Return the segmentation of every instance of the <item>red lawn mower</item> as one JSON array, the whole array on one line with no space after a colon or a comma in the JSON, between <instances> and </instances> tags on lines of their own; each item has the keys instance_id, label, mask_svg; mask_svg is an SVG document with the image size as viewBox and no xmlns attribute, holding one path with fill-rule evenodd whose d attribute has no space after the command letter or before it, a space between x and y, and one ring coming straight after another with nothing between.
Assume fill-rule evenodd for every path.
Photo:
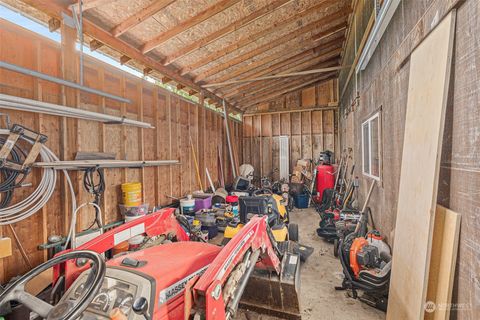
<instances>
[{"instance_id":1,"label":"red lawn mower","mask_svg":"<svg viewBox=\"0 0 480 320\"><path fill-rule=\"evenodd\" d=\"M17 280L0 295L0 305L15 300L42 318L52 320L99 319L232 319L240 305L259 311L291 319L299 319L298 284L300 258L297 254L280 252L269 228L267 217L254 216L224 248L212 244L190 241L192 235L182 227L174 213L174 209L164 209L150 215L134 220L101 235L76 249L61 252L52 259L32 270ZM103 255L117 244L139 234L152 238L164 238L151 247L117 256L107 261ZM24 284L50 267L55 267L50 298L45 301L26 292Z\"/></svg>"}]
</instances>

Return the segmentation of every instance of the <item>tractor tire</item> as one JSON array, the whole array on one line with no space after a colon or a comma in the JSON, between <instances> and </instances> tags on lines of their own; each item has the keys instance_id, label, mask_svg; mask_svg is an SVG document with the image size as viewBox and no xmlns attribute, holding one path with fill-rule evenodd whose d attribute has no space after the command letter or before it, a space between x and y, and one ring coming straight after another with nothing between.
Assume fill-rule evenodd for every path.
<instances>
[{"instance_id":1,"label":"tractor tire","mask_svg":"<svg viewBox=\"0 0 480 320\"><path fill-rule=\"evenodd\" d=\"M334 256L338 258L338 253L339 243L339 239L335 238L333 242L333 250Z\"/></svg>"},{"instance_id":2,"label":"tractor tire","mask_svg":"<svg viewBox=\"0 0 480 320\"><path fill-rule=\"evenodd\" d=\"M289 240L297 242L299 241L299 234L298 225L293 223L290 223L288 226L288 232Z\"/></svg>"}]
</instances>

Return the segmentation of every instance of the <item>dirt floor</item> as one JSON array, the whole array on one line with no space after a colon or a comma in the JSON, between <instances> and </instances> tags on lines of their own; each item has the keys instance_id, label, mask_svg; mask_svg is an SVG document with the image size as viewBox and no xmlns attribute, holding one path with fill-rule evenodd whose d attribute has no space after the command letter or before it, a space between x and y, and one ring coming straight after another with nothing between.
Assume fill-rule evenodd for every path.
<instances>
[{"instance_id":1,"label":"dirt floor","mask_svg":"<svg viewBox=\"0 0 480 320\"><path fill-rule=\"evenodd\" d=\"M299 225L301 243L315 248L314 252L302 266L301 273L301 282L300 286L301 298L302 320L308 320L327 319L332 320L339 319L372 320L385 318L385 313L371 307L357 300L347 297L345 291L336 291L334 287L341 284L341 280L343 276L341 269L340 262L333 255L333 245L324 241L317 236L315 231L318 226L319 216L313 208L301 210L297 209L291 214L292 221ZM267 320L278 319L273 317L260 315L247 311L243 311L238 314L237 319L246 320L256 319Z\"/></svg>"}]
</instances>

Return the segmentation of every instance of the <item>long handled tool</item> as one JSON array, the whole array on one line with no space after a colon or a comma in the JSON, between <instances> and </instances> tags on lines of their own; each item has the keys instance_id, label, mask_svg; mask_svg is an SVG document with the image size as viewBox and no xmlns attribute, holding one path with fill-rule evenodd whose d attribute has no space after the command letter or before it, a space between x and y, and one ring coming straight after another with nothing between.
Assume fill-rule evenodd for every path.
<instances>
[{"instance_id":1,"label":"long handled tool","mask_svg":"<svg viewBox=\"0 0 480 320\"><path fill-rule=\"evenodd\" d=\"M200 175L199 167L198 164L195 150L191 136L189 136L192 152L195 168L196 170L197 180L199 184L200 188L203 192L203 189L204 191L202 181Z\"/></svg>"}]
</instances>

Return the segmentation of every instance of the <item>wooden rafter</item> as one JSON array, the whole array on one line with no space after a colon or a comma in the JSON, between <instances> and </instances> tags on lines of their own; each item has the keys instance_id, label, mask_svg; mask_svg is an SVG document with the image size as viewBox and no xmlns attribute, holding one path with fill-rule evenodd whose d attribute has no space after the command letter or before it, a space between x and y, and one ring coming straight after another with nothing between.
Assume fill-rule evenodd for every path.
<instances>
[{"instance_id":1,"label":"wooden rafter","mask_svg":"<svg viewBox=\"0 0 480 320\"><path fill-rule=\"evenodd\" d=\"M291 46L289 52L289 53L280 52L276 54L268 55L267 57L258 60L229 73L217 78L218 79L214 80L220 82L235 78L252 70L259 71L261 70L260 67L268 64L277 60L283 61L288 60L290 53L294 55L297 53L299 48L308 54L313 55L323 53L328 50L333 48L337 48L341 46L340 40L336 39L332 39L331 41L321 44L322 51L316 51L316 48L307 47L306 51L302 41L298 46L300 47ZM261 75L255 74L249 76L259 76ZM300 59L294 62L302 61ZM268 71L273 71L273 69ZM316 45L318 46L318 42Z\"/></svg>"},{"instance_id":2,"label":"wooden rafter","mask_svg":"<svg viewBox=\"0 0 480 320\"><path fill-rule=\"evenodd\" d=\"M335 3L335 0L323 0L314 6L303 10L281 21L277 22L270 26L254 34L248 36L224 48L222 48L209 55L190 65L184 67L181 72L182 75L189 73L207 64L235 51L256 41L261 38L266 36L274 32L278 32L279 29L284 27L291 23L303 18L313 13L317 10L325 10L326 7Z\"/></svg>"},{"instance_id":3,"label":"wooden rafter","mask_svg":"<svg viewBox=\"0 0 480 320\"><path fill-rule=\"evenodd\" d=\"M137 25L154 15L161 10L177 0L156 0L151 3L123 21L112 29L111 33L116 37L117 37L128 31Z\"/></svg>"},{"instance_id":4,"label":"wooden rafter","mask_svg":"<svg viewBox=\"0 0 480 320\"><path fill-rule=\"evenodd\" d=\"M323 17L318 20L312 22L296 30L269 42L232 59L224 63L222 63L198 75L194 78L194 82L198 82L203 80L216 74L248 60L258 55L262 54L279 46L294 40L298 40L299 37L321 27L326 24L325 19L327 17ZM337 12L329 16L328 14L329 20L335 20L341 18L347 19L346 13L351 9L337 11Z\"/></svg>"},{"instance_id":5,"label":"wooden rafter","mask_svg":"<svg viewBox=\"0 0 480 320\"><path fill-rule=\"evenodd\" d=\"M174 62L180 58L193 52L221 38L246 26L250 23L262 17L272 13L282 7L293 0L277 0L273 2L266 5L260 9L212 33L207 36L200 39L182 48L165 58L164 65L168 65Z\"/></svg>"},{"instance_id":6,"label":"wooden rafter","mask_svg":"<svg viewBox=\"0 0 480 320\"><path fill-rule=\"evenodd\" d=\"M259 70L252 70L256 72L247 75L250 76L261 76L266 74L270 74L274 72L287 72L300 69L297 67L302 63L307 62L305 60L312 61L312 64L333 60L338 58L339 52L339 47L336 47L335 50L330 51L315 58L313 55L315 51L312 49L305 51L290 58L286 60L281 61L272 65L267 65L267 67ZM221 96L225 98L229 98L240 92L247 90L254 85L252 84L246 84L248 85L238 86L232 87L227 90L219 90L220 92L214 91L217 93L221 93Z\"/></svg>"},{"instance_id":7,"label":"wooden rafter","mask_svg":"<svg viewBox=\"0 0 480 320\"><path fill-rule=\"evenodd\" d=\"M288 81L284 79L280 79L275 81L271 81L271 83L267 83L267 85L257 89L251 90L234 99L235 101L239 102L251 99L257 97L269 94L277 91L282 90L290 86L294 86L310 80L316 78L322 77L326 74L331 74L334 72L328 72L330 73L308 75L304 77L295 79L289 79Z\"/></svg>"},{"instance_id":8,"label":"wooden rafter","mask_svg":"<svg viewBox=\"0 0 480 320\"><path fill-rule=\"evenodd\" d=\"M138 48L118 38L114 38L112 34L97 26L87 19L83 19L83 32L96 40L96 43L107 45L122 54L130 57L136 61L160 73L161 74L170 78L177 82L182 83L188 87L199 91L203 91L206 96L218 101L222 100L211 92L203 89L199 86L189 79L181 76L173 69L164 66L156 60L142 54ZM60 19L63 13L70 15L72 14L66 5L62 5L55 1L45 0L22 0L22 1L54 18ZM241 112L240 110L230 107L232 111Z\"/></svg>"},{"instance_id":9,"label":"wooden rafter","mask_svg":"<svg viewBox=\"0 0 480 320\"><path fill-rule=\"evenodd\" d=\"M240 109L245 110L254 105L271 100L274 98L287 93L298 90L316 83L319 83L336 76L336 72L332 74L328 75L305 82L297 86L292 87L276 92L270 94L259 98L256 100L246 101L241 104L243 105Z\"/></svg>"},{"instance_id":10,"label":"wooden rafter","mask_svg":"<svg viewBox=\"0 0 480 320\"><path fill-rule=\"evenodd\" d=\"M325 73L332 71L338 71L344 68L348 68L348 66L344 67L335 66L333 67L318 68L302 71L298 71L290 73L284 73L271 75L260 77L253 77L237 80L232 80L230 81L213 83L208 85L205 85L204 88L217 87L234 84L239 84L256 82L277 79L281 79L297 77L313 74Z\"/></svg>"},{"instance_id":11,"label":"wooden rafter","mask_svg":"<svg viewBox=\"0 0 480 320\"><path fill-rule=\"evenodd\" d=\"M93 51L97 50L98 49L103 46L103 43L95 39L94 39L90 41L89 46L90 50Z\"/></svg>"},{"instance_id":12,"label":"wooden rafter","mask_svg":"<svg viewBox=\"0 0 480 320\"><path fill-rule=\"evenodd\" d=\"M193 17L180 23L174 27L162 33L150 40L145 43L142 47L141 52L145 54L149 52L175 36L194 26L219 13L239 2L241 0L223 0L209 7Z\"/></svg>"},{"instance_id":13,"label":"wooden rafter","mask_svg":"<svg viewBox=\"0 0 480 320\"><path fill-rule=\"evenodd\" d=\"M260 91L268 89L275 88L280 85L288 82L291 83L295 81L300 81L307 80L303 77L299 79L278 79L274 81L266 81L260 84L251 84L248 88L241 91L235 92L237 93L231 96L232 100L238 100L245 97L249 96ZM324 68L328 67L339 66L339 59L337 56L335 59L331 59L315 65L313 68Z\"/></svg>"}]
</instances>

